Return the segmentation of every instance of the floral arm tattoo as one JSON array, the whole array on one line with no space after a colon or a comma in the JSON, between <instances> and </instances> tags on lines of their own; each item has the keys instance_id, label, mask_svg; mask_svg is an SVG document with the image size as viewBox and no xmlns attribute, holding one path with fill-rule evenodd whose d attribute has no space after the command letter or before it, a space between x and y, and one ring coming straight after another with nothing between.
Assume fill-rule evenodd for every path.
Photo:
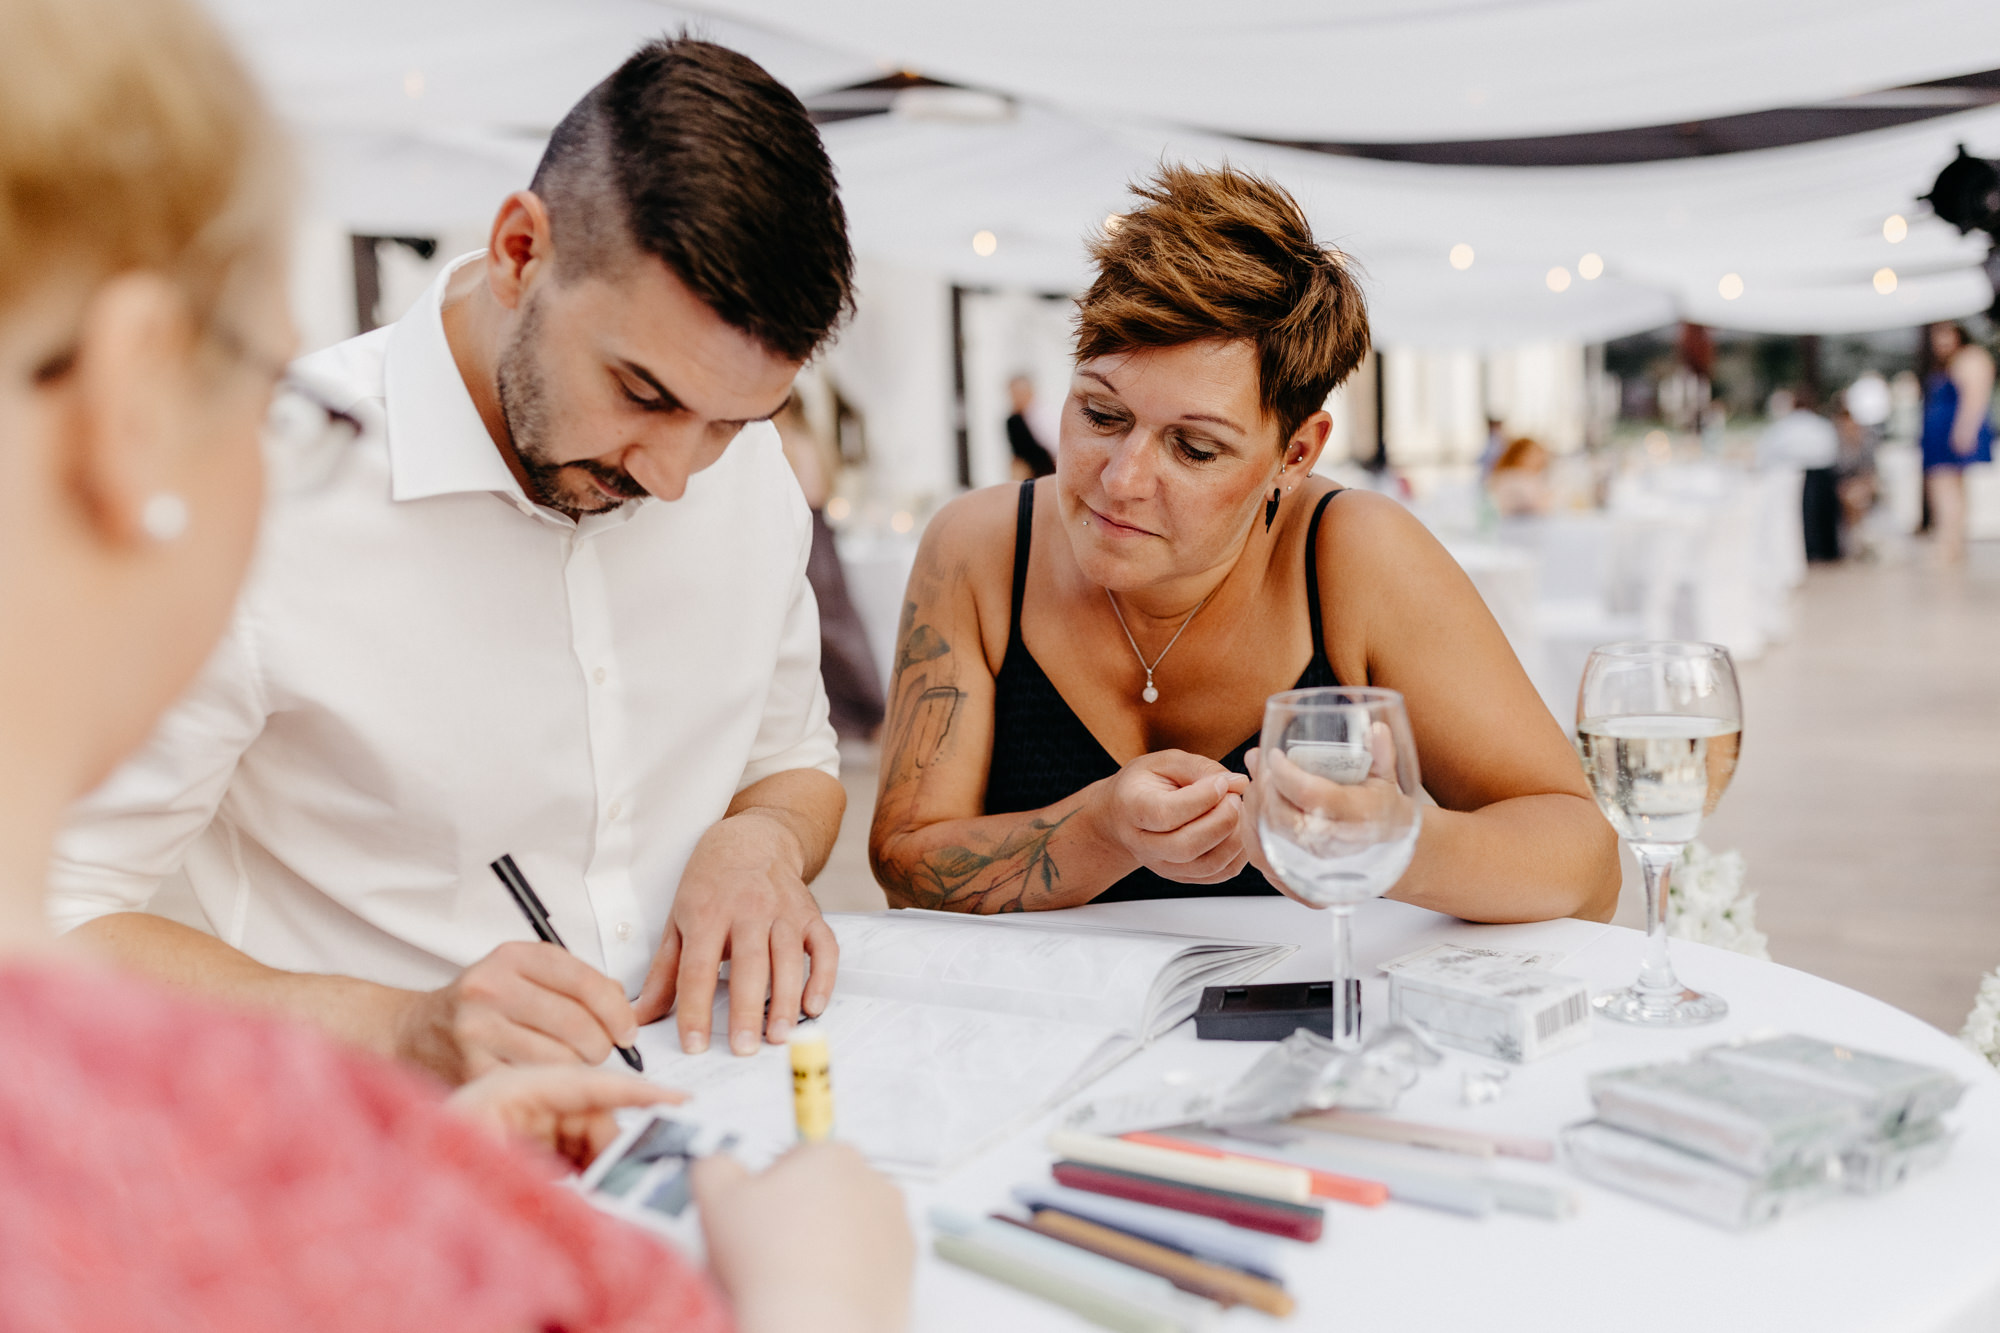
<instances>
[{"instance_id":1,"label":"floral arm tattoo","mask_svg":"<svg viewBox=\"0 0 2000 1333\"><path fill-rule=\"evenodd\" d=\"M874 870L893 901L922 908L977 912L1021 911L1057 893L1062 878L1052 847L1053 838L1078 809L1024 812L1015 823L951 845L877 853ZM917 621L918 603L906 600L899 632L899 648L892 675L892 700L884 743L881 809L904 815L914 803L924 771L949 754L966 693L958 688L951 644L930 624Z\"/></svg>"}]
</instances>

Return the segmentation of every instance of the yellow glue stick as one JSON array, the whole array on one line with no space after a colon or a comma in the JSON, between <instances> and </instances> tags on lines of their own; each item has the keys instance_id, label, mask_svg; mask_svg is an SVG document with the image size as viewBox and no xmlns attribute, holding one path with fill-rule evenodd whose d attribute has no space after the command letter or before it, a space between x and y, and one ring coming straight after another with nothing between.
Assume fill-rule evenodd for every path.
<instances>
[{"instance_id":1,"label":"yellow glue stick","mask_svg":"<svg viewBox=\"0 0 2000 1333\"><path fill-rule=\"evenodd\" d=\"M793 1076L795 1112L800 1141L813 1142L829 1139L833 1131L834 1117L828 1048L824 1035L810 1024L796 1030L789 1043L789 1053Z\"/></svg>"}]
</instances>

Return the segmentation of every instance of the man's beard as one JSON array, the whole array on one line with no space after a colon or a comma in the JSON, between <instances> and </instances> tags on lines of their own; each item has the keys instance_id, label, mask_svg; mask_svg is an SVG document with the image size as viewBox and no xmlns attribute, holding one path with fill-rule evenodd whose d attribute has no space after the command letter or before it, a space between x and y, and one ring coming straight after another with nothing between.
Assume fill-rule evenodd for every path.
<instances>
[{"instance_id":1,"label":"man's beard","mask_svg":"<svg viewBox=\"0 0 2000 1333\"><path fill-rule=\"evenodd\" d=\"M525 476L525 488L531 501L574 518L619 508L626 500L645 498L649 492L627 472L587 459L561 463L553 457L546 386L535 353L540 320L539 301L531 299L513 338L504 349L496 373L496 395L513 450ZM612 496L574 475L579 472L596 479Z\"/></svg>"}]
</instances>

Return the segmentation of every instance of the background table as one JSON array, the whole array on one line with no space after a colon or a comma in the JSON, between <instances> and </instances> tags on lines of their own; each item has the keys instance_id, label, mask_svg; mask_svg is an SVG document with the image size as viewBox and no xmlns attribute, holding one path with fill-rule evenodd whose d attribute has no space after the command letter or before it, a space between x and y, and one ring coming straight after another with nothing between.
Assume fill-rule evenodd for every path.
<instances>
[{"instance_id":1,"label":"background table","mask_svg":"<svg viewBox=\"0 0 2000 1333\"><path fill-rule=\"evenodd\" d=\"M1798 1032L1946 1067L1973 1085L1950 1118L1961 1134L1944 1165L1883 1196L1840 1198L1748 1233L1731 1233L1576 1179L1559 1166L1500 1159L1496 1171L1578 1189L1584 1202L1579 1216L1559 1223L1504 1212L1480 1221L1396 1202L1370 1210L1328 1202L1325 1237L1312 1247L1286 1243L1288 1284L1300 1307L1287 1322L1238 1308L1221 1320L1223 1329L1604 1330L1608 1333L1963 1331L2000 1329L2000 1074L1943 1033L1900 1011L1811 975L1677 940L1676 963L1687 984L1721 993L1732 1005L1725 1024L1683 1032L1647 1032L1599 1021L1588 1045L1512 1070L1508 1094L1478 1109L1460 1104L1461 1072L1491 1063L1453 1051L1407 1095L1397 1112L1428 1121L1545 1137L1589 1115L1585 1071L1675 1057L1720 1040L1760 1032ZM1005 1205L1012 1185L1048 1181L1050 1115L937 1182L908 1187L921 1248L913 1326L920 1333L1086 1329L1073 1315L931 1257L924 1212L933 1201L980 1213ZM1604 990L1631 981L1644 937L1626 929L1569 920L1516 926L1476 926L1402 904L1379 901L1360 910L1356 934L1370 1032L1386 1012L1386 984L1376 964L1424 943L1447 941L1566 950L1562 970ZM1071 920L1302 944L1304 948L1259 980L1323 979L1330 971L1327 917L1284 899L1208 899L1090 906L1070 911ZM1255 1059L1267 1044L1198 1042L1186 1023L1082 1094L1087 1098L1156 1085L1169 1074L1230 1075Z\"/></svg>"}]
</instances>

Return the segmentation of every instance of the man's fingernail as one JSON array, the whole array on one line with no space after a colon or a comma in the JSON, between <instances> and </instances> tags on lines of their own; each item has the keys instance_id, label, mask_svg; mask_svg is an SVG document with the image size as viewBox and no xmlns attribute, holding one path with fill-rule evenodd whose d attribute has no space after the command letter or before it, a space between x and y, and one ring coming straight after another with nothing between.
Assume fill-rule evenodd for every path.
<instances>
[{"instance_id":1,"label":"man's fingernail","mask_svg":"<svg viewBox=\"0 0 2000 1333\"><path fill-rule=\"evenodd\" d=\"M774 1042L782 1042L787 1039L792 1029L792 1023L788 1020L780 1018L772 1021L770 1025L770 1039Z\"/></svg>"},{"instance_id":2,"label":"man's fingernail","mask_svg":"<svg viewBox=\"0 0 2000 1333\"><path fill-rule=\"evenodd\" d=\"M811 1016L816 1017L820 1015L825 1006L824 998L817 996L809 996L804 1002L804 1009Z\"/></svg>"},{"instance_id":3,"label":"man's fingernail","mask_svg":"<svg viewBox=\"0 0 2000 1333\"><path fill-rule=\"evenodd\" d=\"M731 1044L733 1052L739 1056L753 1054L759 1045L755 1033L744 1031L738 1031L732 1035Z\"/></svg>"},{"instance_id":4,"label":"man's fingernail","mask_svg":"<svg viewBox=\"0 0 2000 1333\"><path fill-rule=\"evenodd\" d=\"M708 1043L707 1034L697 1031L684 1034L682 1042L684 1053L691 1054L701 1054L707 1049Z\"/></svg>"}]
</instances>

